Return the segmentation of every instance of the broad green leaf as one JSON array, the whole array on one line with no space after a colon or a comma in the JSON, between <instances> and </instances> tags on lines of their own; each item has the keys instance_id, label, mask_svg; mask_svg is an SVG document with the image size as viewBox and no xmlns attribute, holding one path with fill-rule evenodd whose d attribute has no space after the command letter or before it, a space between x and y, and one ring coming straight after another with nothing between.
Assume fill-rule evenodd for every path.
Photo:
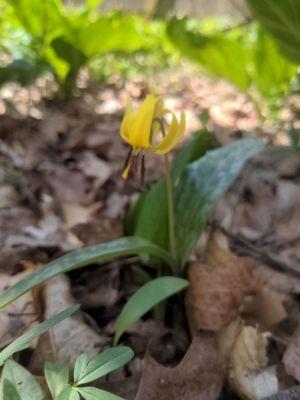
<instances>
[{"instance_id":1,"label":"broad green leaf","mask_svg":"<svg viewBox=\"0 0 300 400\"><path fill-rule=\"evenodd\" d=\"M84 375L86 371L87 366L89 361L88 355L84 353L80 355L76 360L74 368L74 382L78 382Z\"/></svg>"},{"instance_id":2,"label":"broad green leaf","mask_svg":"<svg viewBox=\"0 0 300 400\"><path fill-rule=\"evenodd\" d=\"M88 265L95 262L106 261L116 257L143 253L150 254L169 263L171 262L170 255L165 251L149 241L135 237L126 237L114 241L84 248L70 253L58 259L53 261L24 278L15 285L9 288L0 295L0 308L2 308L27 292L37 285L61 273L63 273Z\"/></svg>"},{"instance_id":3,"label":"broad green leaf","mask_svg":"<svg viewBox=\"0 0 300 400\"><path fill-rule=\"evenodd\" d=\"M246 0L254 15L262 24L274 37L277 41L284 54L293 61L299 64L300 60L300 4L299 0Z\"/></svg>"},{"instance_id":4,"label":"broad green leaf","mask_svg":"<svg viewBox=\"0 0 300 400\"><path fill-rule=\"evenodd\" d=\"M79 309L79 305L74 305L69 307L63 311L53 316L27 332L19 337L5 348L5 349L0 352L0 366L10 357L16 352L20 351L29 346L30 342L41 335L41 334L45 332L50 328L56 325L73 314Z\"/></svg>"},{"instance_id":5,"label":"broad green leaf","mask_svg":"<svg viewBox=\"0 0 300 400\"><path fill-rule=\"evenodd\" d=\"M86 400L124 400L124 399L120 397L103 390L93 387L87 387L83 388L79 388L77 389L81 396Z\"/></svg>"},{"instance_id":6,"label":"broad green leaf","mask_svg":"<svg viewBox=\"0 0 300 400\"><path fill-rule=\"evenodd\" d=\"M74 46L89 58L109 52L120 51L132 52L143 48L148 47L147 39L149 34L147 26L141 18L131 15L124 14L120 12L115 12L108 15L100 15L96 20L78 19L77 25L72 25L72 30L68 33L67 38Z\"/></svg>"},{"instance_id":7,"label":"broad green leaf","mask_svg":"<svg viewBox=\"0 0 300 400\"><path fill-rule=\"evenodd\" d=\"M288 92L290 88L292 78L295 76L297 69L296 65L292 63L288 60L279 52L277 44L269 33L261 29L255 29L254 35L253 52L253 70L252 74L253 80L253 84L259 92L265 99L278 101L283 98ZM272 62L272 66L270 69L270 62Z\"/></svg>"},{"instance_id":8,"label":"broad green leaf","mask_svg":"<svg viewBox=\"0 0 300 400\"><path fill-rule=\"evenodd\" d=\"M166 188L164 179L162 179L152 186L150 190L142 194L128 217L127 226L128 231L135 235L149 240L163 248L168 248L168 227L167 204ZM216 140L212 133L205 130L193 133L190 141L179 154L176 158L172 171L172 180L175 183L188 163L193 161L204 155L206 151L216 146Z\"/></svg>"},{"instance_id":9,"label":"broad green leaf","mask_svg":"<svg viewBox=\"0 0 300 400\"><path fill-rule=\"evenodd\" d=\"M50 391L53 398L56 398L63 390L68 384L69 378L69 366L68 362L56 363L46 362L44 368L45 377Z\"/></svg>"},{"instance_id":10,"label":"broad green leaf","mask_svg":"<svg viewBox=\"0 0 300 400\"><path fill-rule=\"evenodd\" d=\"M263 141L251 139L242 139L222 148L210 151L205 156L194 162L188 165L175 190L175 221L176 243L177 256L181 265L184 265L198 240L204 228L208 218L218 200L231 185L237 177L246 161L257 154L262 151L265 145Z\"/></svg>"},{"instance_id":11,"label":"broad green leaf","mask_svg":"<svg viewBox=\"0 0 300 400\"><path fill-rule=\"evenodd\" d=\"M40 386L30 373L23 367L14 361L13 360L9 360L5 363L1 378L0 399L3 400L19 400L19 398L23 400L44 400L45 396ZM14 396L15 397L8 397L8 392ZM16 397L18 393L19 397ZM13 387L15 390L12 389L12 385Z\"/></svg>"},{"instance_id":12,"label":"broad green leaf","mask_svg":"<svg viewBox=\"0 0 300 400\"><path fill-rule=\"evenodd\" d=\"M26 30L29 33L36 39L35 45L40 47L49 42L61 32L64 30L64 25L65 21L63 17L60 2L59 0L46 0L42 2L39 0L7 0L13 9L16 16L22 25Z\"/></svg>"},{"instance_id":13,"label":"broad green leaf","mask_svg":"<svg viewBox=\"0 0 300 400\"><path fill-rule=\"evenodd\" d=\"M245 91L250 87L250 77L246 67L248 55L248 50L238 35L229 37L222 32L209 35L202 34L199 29L197 30L189 26L189 18L180 19L173 18L168 22L167 30L170 40L182 54L201 65L204 69L210 73L228 80L242 90Z\"/></svg>"},{"instance_id":14,"label":"broad green leaf","mask_svg":"<svg viewBox=\"0 0 300 400\"><path fill-rule=\"evenodd\" d=\"M86 369L84 373L76 383L76 385L80 385L91 382L121 367L127 363L133 358L134 354L132 350L128 347L124 346L120 346L116 347L110 348L102 352L91 360L88 364Z\"/></svg>"},{"instance_id":15,"label":"broad green leaf","mask_svg":"<svg viewBox=\"0 0 300 400\"><path fill-rule=\"evenodd\" d=\"M161 277L154 279L140 288L128 301L122 310L116 321L116 331L114 341L115 345L118 342L121 336L128 328L130 326L155 306L164 300L184 289L189 285L189 281L179 278L167 276L168 277Z\"/></svg>"}]
</instances>

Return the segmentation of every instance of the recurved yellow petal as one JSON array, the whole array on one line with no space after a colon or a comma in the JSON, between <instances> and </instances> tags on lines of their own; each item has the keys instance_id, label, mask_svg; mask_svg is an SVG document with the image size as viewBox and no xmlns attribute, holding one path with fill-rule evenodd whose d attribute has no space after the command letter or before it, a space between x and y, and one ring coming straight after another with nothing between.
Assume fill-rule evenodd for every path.
<instances>
[{"instance_id":1,"label":"recurved yellow petal","mask_svg":"<svg viewBox=\"0 0 300 400\"><path fill-rule=\"evenodd\" d=\"M181 139L183 135L185 128L185 114L181 113L180 121L178 124L178 121L174 113L169 111L172 115L172 118L170 126L165 136L162 140L152 151L156 153L164 154L170 151Z\"/></svg>"},{"instance_id":2,"label":"recurved yellow petal","mask_svg":"<svg viewBox=\"0 0 300 400\"><path fill-rule=\"evenodd\" d=\"M130 123L129 130L129 138L127 141L134 147L148 149L150 146L150 138L152 122L155 110L155 107L158 100L159 99L152 95L147 95L145 100L139 109L134 112L134 118L130 118L129 123Z\"/></svg>"}]
</instances>

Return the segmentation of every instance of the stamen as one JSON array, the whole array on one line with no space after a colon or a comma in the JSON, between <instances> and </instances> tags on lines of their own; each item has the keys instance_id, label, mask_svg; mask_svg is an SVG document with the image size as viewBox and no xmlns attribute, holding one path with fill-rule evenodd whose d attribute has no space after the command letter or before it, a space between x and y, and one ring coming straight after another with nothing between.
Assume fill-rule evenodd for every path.
<instances>
[{"instance_id":1,"label":"stamen","mask_svg":"<svg viewBox=\"0 0 300 400\"><path fill-rule=\"evenodd\" d=\"M125 161L124 166L123 168L126 169L128 167L130 160L132 156L133 148L130 148Z\"/></svg>"}]
</instances>

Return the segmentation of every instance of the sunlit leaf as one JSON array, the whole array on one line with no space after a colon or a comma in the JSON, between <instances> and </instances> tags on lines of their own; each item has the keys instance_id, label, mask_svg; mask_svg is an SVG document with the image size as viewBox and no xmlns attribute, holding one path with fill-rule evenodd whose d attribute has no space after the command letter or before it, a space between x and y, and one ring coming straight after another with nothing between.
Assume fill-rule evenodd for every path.
<instances>
[{"instance_id":1,"label":"sunlit leaf","mask_svg":"<svg viewBox=\"0 0 300 400\"><path fill-rule=\"evenodd\" d=\"M210 73L226 79L244 91L250 86L250 77L246 67L248 55L248 50L239 37L228 37L224 34L220 33L215 33L211 35L205 35L189 27L189 18L180 19L172 18L168 24L168 33L171 40L178 49L187 57L201 65L204 69Z\"/></svg>"},{"instance_id":2,"label":"sunlit leaf","mask_svg":"<svg viewBox=\"0 0 300 400\"><path fill-rule=\"evenodd\" d=\"M268 31L272 34L277 41L284 54L296 63L300 63L300 4L299 0L289 0L285 1L281 0L247 0L247 2L254 14Z\"/></svg>"}]
</instances>

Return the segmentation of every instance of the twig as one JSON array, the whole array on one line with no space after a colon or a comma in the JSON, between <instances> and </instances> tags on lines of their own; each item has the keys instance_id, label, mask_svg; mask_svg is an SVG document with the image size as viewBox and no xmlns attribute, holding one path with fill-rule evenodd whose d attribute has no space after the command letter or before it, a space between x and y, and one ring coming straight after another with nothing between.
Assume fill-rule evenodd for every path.
<instances>
[{"instance_id":1,"label":"twig","mask_svg":"<svg viewBox=\"0 0 300 400\"><path fill-rule=\"evenodd\" d=\"M266 252L259 249L249 241L242 237L237 235L234 235L227 231L224 227L217 225L214 226L222 231L221 232L231 239L233 243L233 247L236 246L240 251L240 255L249 256L262 262L271 268L280 272L288 274L295 277L300 278L300 269L294 267L294 266L287 263L279 260Z\"/></svg>"}]
</instances>

